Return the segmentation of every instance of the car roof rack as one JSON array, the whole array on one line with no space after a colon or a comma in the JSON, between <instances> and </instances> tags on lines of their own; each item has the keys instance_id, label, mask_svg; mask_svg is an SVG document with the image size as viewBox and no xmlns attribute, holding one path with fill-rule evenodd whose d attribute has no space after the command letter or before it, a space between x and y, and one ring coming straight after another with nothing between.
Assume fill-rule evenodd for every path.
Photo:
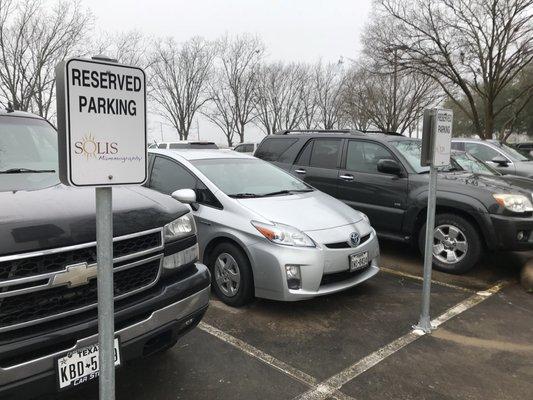
<instances>
[{"instance_id":1,"label":"car roof rack","mask_svg":"<svg viewBox=\"0 0 533 400\"><path fill-rule=\"evenodd\" d=\"M381 134L395 136L405 136L401 133L400 133L392 131L371 130L362 130L361 132L365 133L374 134Z\"/></svg>"},{"instance_id":2,"label":"car roof rack","mask_svg":"<svg viewBox=\"0 0 533 400\"><path fill-rule=\"evenodd\" d=\"M321 133L342 134L350 134L359 133L361 132L357 130L343 129L333 129L329 130L323 129L290 129L288 130L284 130L276 132L275 135L285 135L295 133L293 134L306 133Z\"/></svg>"}]
</instances>

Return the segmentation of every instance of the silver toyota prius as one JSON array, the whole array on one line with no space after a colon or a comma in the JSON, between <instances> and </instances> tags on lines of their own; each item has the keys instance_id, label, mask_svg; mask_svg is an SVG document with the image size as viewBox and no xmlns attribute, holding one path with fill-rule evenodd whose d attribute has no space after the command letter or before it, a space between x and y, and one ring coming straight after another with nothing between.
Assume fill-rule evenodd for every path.
<instances>
[{"instance_id":1,"label":"silver toyota prius","mask_svg":"<svg viewBox=\"0 0 533 400\"><path fill-rule=\"evenodd\" d=\"M271 164L247 155L228 150L150 150L148 186L191 206L197 226L201 260L211 269L213 288L220 299L229 305L240 306L257 297L286 301L301 300L345 290L373 277L379 270L379 247L377 237L366 216L328 195L319 191Z\"/></svg>"}]
</instances>

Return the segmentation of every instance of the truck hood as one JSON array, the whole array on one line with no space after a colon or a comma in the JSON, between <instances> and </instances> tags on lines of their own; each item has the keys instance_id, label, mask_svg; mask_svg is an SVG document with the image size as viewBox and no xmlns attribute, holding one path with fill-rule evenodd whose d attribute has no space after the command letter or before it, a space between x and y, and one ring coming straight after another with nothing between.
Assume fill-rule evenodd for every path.
<instances>
[{"instance_id":1,"label":"truck hood","mask_svg":"<svg viewBox=\"0 0 533 400\"><path fill-rule=\"evenodd\" d=\"M533 191L533 181L532 179L508 175L502 176L484 175L461 171L459 172L455 172L439 173L439 188L454 186L458 184L469 186L473 188L486 190L492 193L504 193L531 194Z\"/></svg>"},{"instance_id":2,"label":"truck hood","mask_svg":"<svg viewBox=\"0 0 533 400\"><path fill-rule=\"evenodd\" d=\"M71 188L58 183L51 186L34 190L0 191L0 256L53 248L95 241L96 224L95 219L95 190L91 188ZM188 207L167 196L143 187L115 187L113 191L113 233L115 237L160 227L189 211Z\"/></svg>"},{"instance_id":3,"label":"truck hood","mask_svg":"<svg viewBox=\"0 0 533 400\"><path fill-rule=\"evenodd\" d=\"M297 228L302 231L311 231L327 229L359 222L362 218L362 214L332 197L319 191L289 195L273 196L261 198L254 198L242 199L236 200L244 207L270 221L289 225Z\"/></svg>"}]
</instances>

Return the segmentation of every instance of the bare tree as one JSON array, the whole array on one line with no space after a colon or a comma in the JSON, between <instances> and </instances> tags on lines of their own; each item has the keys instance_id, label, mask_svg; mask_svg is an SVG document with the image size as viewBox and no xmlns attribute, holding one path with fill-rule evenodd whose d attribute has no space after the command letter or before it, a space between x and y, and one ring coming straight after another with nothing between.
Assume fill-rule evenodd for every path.
<instances>
[{"instance_id":1,"label":"bare tree","mask_svg":"<svg viewBox=\"0 0 533 400\"><path fill-rule=\"evenodd\" d=\"M16 3L10 0L0 0L0 49L2 57L0 72L0 93L3 102L11 102L16 109L33 111L46 118L51 118L52 103L55 98L54 87L55 76L54 69L57 63L67 57L76 53L82 40L92 25L93 18L89 12L83 11L79 2L59 2L51 9L37 0Z\"/></svg>"},{"instance_id":2,"label":"bare tree","mask_svg":"<svg viewBox=\"0 0 533 400\"><path fill-rule=\"evenodd\" d=\"M261 66L257 72L256 89L254 99L256 117L255 122L267 135L272 134L281 129L293 129L298 127L302 118L303 106L303 100L301 94L305 80L305 72L301 65L297 64L290 64L286 65L280 62Z\"/></svg>"},{"instance_id":3,"label":"bare tree","mask_svg":"<svg viewBox=\"0 0 533 400\"><path fill-rule=\"evenodd\" d=\"M340 121L341 115L341 110L342 90L344 82L344 71L340 63L332 63L324 65L321 61L315 65L312 73L312 77L314 84L314 89L318 122L319 126L324 129L333 129L337 127Z\"/></svg>"},{"instance_id":4,"label":"bare tree","mask_svg":"<svg viewBox=\"0 0 533 400\"><path fill-rule=\"evenodd\" d=\"M317 127L318 123L318 105L315 82L313 72L313 66L309 65L306 65L303 74L303 84L300 93L300 99L302 106L302 116L300 126L305 129L313 129Z\"/></svg>"},{"instance_id":5,"label":"bare tree","mask_svg":"<svg viewBox=\"0 0 533 400\"><path fill-rule=\"evenodd\" d=\"M153 44L152 40L140 31L136 30L122 32L104 32L93 46L94 48L92 51L93 54L101 54L117 60L121 63L147 69L154 60L149 51Z\"/></svg>"},{"instance_id":6,"label":"bare tree","mask_svg":"<svg viewBox=\"0 0 533 400\"><path fill-rule=\"evenodd\" d=\"M264 44L255 36L244 35L232 38L226 36L218 42L218 52L215 84L211 85L211 98L215 99L212 108L206 113L218 126L225 125L229 120L233 121L234 127L232 132L238 135L240 143L244 142L245 128L254 118L254 94L258 70L264 51ZM229 146L232 141L233 134L229 135L230 130L225 131ZM229 113L233 114L229 118L224 114Z\"/></svg>"},{"instance_id":7,"label":"bare tree","mask_svg":"<svg viewBox=\"0 0 533 400\"><path fill-rule=\"evenodd\" d=\"M211 71L214 54L213 45L200 38L196 37L179 46L171 39L156 43L149 72L152 76L151 83L151 98L159 105L160 114L177 130L180 140L187 140L195 114L209 99L207 86Z\"/></svg>"},{"instance_id":8,"label":"bare tree","mask_svg":"<svg viewBox=\"0 0 533 400\"><path fill-rule=\"evenodd\" d=\"M515 95L501 101L502 92L533 59L533 42L532 11L533 0L442 0L438 2L422 0L380 0L380 6L374 24L375 28L367 38L375 48L393 47L402 49L403 55L399 61L400 66L432 77L446 94L471 120L476 134L485 139L493 137L495 119L509 107L533 96L533 82ZM392 41L388 35L381 35L378 27L383 21L386 17L387 24L395 26L395 35Z\"/></svg>"}]
</instances>

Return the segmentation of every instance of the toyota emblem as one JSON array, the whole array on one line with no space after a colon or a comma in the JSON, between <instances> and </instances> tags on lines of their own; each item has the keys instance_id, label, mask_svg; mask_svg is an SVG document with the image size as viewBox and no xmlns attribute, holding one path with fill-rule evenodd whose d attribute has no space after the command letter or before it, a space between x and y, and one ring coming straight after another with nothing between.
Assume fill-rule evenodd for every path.
<instances>
[{"instance_id":1,"label":"toyota emblem","mask_svg":"<svg viewBox=\"0 0 533 400\"><path fill-rule=\"evenodd\" d=\"M360 236L357 232L353 232L350 234L349 241L349 242L352 247L356 247L359 245L360 241Z\"/></svg>"}]
</instances>

